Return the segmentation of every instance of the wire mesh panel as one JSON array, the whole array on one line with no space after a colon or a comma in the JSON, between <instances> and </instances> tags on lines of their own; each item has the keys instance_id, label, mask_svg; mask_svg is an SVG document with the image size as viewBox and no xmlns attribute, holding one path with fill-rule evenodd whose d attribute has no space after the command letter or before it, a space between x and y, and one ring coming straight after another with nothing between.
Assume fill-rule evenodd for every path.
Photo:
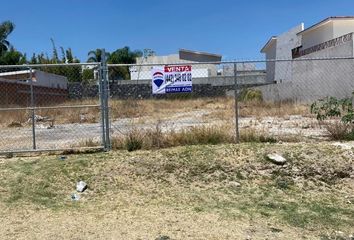
<instances>
[{"instance_id":1,"label":"wire mesh panel","mask_svg":"<svg viewBox=\"0 0 354 240\"><path fill-rule=\"evenodd\" d=\"M31 89L30 68L20 66L18 67L4 67L0 67L0 146L0 151L19 150L29 150L33 148L32 139L33 135L31 121L32 112L26 108L31 107Z\"/></svg>"},{"instance_id":2,"label":"wire mesh panel","mask_svg":"<svg viewBox=\"0 0 354 240\"><path fill-rule=\"evenodd\" d=\"M66 64L11 66L0 66L0 152L18 151L67 149L87 147L103 147L108 150L111 141L114 147L123 148L164 147L182 144L253 141L305 141L331 139L354 139L353 119L354 58L320 59L305 59L299 58L290 60L202 63L124 64L107 65L101 64Z\"/></svg>"},{"instance_id":3,"label":"wire mesh panel","mask_svg":"<svg viewBox=\"0 0 354 240\"><path fill-rule=\"evenodd\" d=\"M178 139L182 133L191 134L195 133L201 135L216 131L225 133L231 142L235 135L234 106L234 81L233 64L206 63L201 64L179 63L181 64L171 63L170 64L138 65L109 65L110 87L111 98L110 103L111 128L112 132L112 143L124 148L124 144L128 144L130 138L138 138L145 147L155 147L170 146L184 140ZM192 85L189 89L188 80L188 74L191 74ZM166 84L163 95L158 89L155 93L156 88L161 88ZM159 79L160 70L164 72L163 80ZM173 81L169 69L173 69ZM188 66L188 70L183 70L184 66ZM177 72L181 69L186 72ZM175 85L170 84L174 81ZM189 141L193 142L192 137ZM173 93L169 91L177 91Z\"/></svg>"},{"instance_id":4,"label":"wire mesh panel","mask_svg":"<svg viewBox=\"0 0 354 240\"><path fill-rule=\"evenodd\" d=\"M239 118L240 122L240 129L250 137L255 134L266 136L266 139L276 141L315 141L329 139L340 140L332 133L341 134L354 134L353 124L341 121L342 117L353 111L352 99L354 88L354 60L350 59L306 59L282 60L263 62L246 62L252 64L263 65L266 72L265 84L261 86L244 87L239 90L240 112ZM238 78L243 73L238 72Z\"/></svg>"},{"instance_id":5,"label":"wire mesh panel","mask_svg":"<svg viewBox=\"0 0 354 240\"><path fill-rule=\"evenodd\" d=\"M6 80L0 81L7 85L0 86L1 96L1 107L3 122L3 127L0 131L4 137L0 139L4 147L0 147L0 151L13 151L70 149L88 147L102 147L102 137L101 110L99 84L99 64L53 64L51 65L34 65L28 66L22 71L17 71L11 70L6 72ZM11 139L4 136L11 135ZM6 114L13 117L7 117Z\"/></svg>"}]
</instances>

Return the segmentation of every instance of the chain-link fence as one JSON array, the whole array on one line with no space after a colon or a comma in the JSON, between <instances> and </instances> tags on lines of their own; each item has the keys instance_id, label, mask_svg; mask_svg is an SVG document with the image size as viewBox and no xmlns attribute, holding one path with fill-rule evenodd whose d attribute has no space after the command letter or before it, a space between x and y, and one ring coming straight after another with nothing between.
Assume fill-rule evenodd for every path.
<instances>
[{"instance_id":1,"label":"chain-link fence","mask_svg":"<svg viewBox=\"0 0 354 240\"><path fill-rule=\"evenodd\" d=\"M96 147L108 149L112 146L131 149L144 147L160 147L184 144L251 141L308 141L332 138L337 134L348 134L353 130L353 122L354 58L341 58L339 59L309 59L203 63L192 63L188 62L152 64L107 64L102 63L6 66L0 66L0 152L71 149L76 148ZM188 66L189 75L168 75L164 73L154 82L154 70ZM179 82L183 85L187 80L191 77L192 86L171 88L164 94L153 94L153 89L158 88L165 82ZM169 93L170 89L179 91L179 93Z\"/></svg>"},{"instance_id":2,"label":"chain-link fence","mask_svg":"<svg viewBox=\"0 0 354 240\"><path fill-rule=\"evenodd\" d=\"M112 138L113 143L122 145L122 139L134 140L148 138L140 143L155 147L202 142L211 143L222 141L233 142L246 141L262 141L266 142L285 141L309 141L333 138L329 123L342 124L340 120L347 113L353 111L352 105L347 105L348 110L343 110L342 101L351 99L354 88L354 60L350 58L338 59L307 59L211 63L176 63L131 65L117 64L108 66L111 98L110 102ZM160 94L152 94L154 82L152 72L154 68L162 69L167 66L181 66L190 64L192 75L192 93ZM314 103L322 104L317 112L314 107ZM336 108L337 114L331 114L332 108ZM343 127L350 132L350 127L346 129L347 123L343 123ZM327 103L332 99L335 103ZM323 116L327 114L329 119Z\"/></svg>"},{"instance_id":3,"label":"chain-link fence","mask_svg":"<svg viewBox=\"0 0 354 240\"><path fill-rule=\"evenodd\" d=\"M60 64L17 66L0 66L0 152L10 152L56 150L83 148L100 148L104 146L103 140L102 107L100 99L100 75L101 67L98 63L91 64Z\"/></svg>"}]
</instances>

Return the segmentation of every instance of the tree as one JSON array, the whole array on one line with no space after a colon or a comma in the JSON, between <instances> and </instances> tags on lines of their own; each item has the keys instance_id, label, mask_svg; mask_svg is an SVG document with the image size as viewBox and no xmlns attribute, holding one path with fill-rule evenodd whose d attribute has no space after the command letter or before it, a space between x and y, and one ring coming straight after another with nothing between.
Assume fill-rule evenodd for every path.
<instances>
[{"instance_id":1,"label":"tree","mask_svg":"<svg viewBox=\"0 0 354 240\"><path fill-rule=\"evenodd\" d=\"M24 64L27 62L26 57L27 56L23 54L11 47L10 50L7 51L3 53L0 57L0 65L19 65Z\"/></svg>"},{"instance_id":2,"label":"tree","mask_svg":"<svg viewBox=\"0 0 354 240\"><path fill-rule=\"evenodd\" d=\"M131 51L129 47L127 46L124 47L116 50L117 51L112 52L109 58L108 57L108 62L114 64L131 64L136 63L136 59L137 57L141 57L143 55L141 51L139 50Z\"/></svg>"},{"instance_id":3,"label":"tree","mask_svg":"<svg viewBox=\"0 0 354 240\"><path fill-rule=\"evenodd\" d=\"M108 63L115 64L132 64L136 63L136 59L137 57L141 57L143 55L141 51L139 50L131 51L129 47L125 45L125 47L115 50L117 51L112 52L109 58L108 59ZM130 79L130 72L128 66L122 66L118 67L113 67L109 73L109 77L112 81L126 79L124 80Z\"/></svg>"},{"instance_id":4,"label":"tree","mask_svg":"<svg viewBox=\"0 0 354 240\"><path fill-rule=\"evenodd\" d=\"M31 58L30 63L31 64L37 64L38 63L36 54L34 52Z\"/></svg>"},{"instance_id":5,"label":"tree","mask_svg":"<svg viewBox=\"0 0 354 240\"><path fill-rule=\"evenodd\" d=\"M88 58L87 62L101 62L102 60L102 49L95 49L97 50L93 50L88 53ZM106 59L108 59L110 55L107 51L106 54Z\"/></svg>"},{"instance_id":6,"label":"tree","mask_svg":"<svg viewBox=\"0 0 354 240\"><path fill-rule=\"evenodd\" d=\"M82 74L82 82L86 84L93 84L95 82L94 75L94 69L83 69Z\"/></svg>"},{"instance_id":7,"label":"tree","mask_svg":"<svg viewBox=\"0 0 354 240\"><path fill-rule=\"evenodd\" d=\"M59 62L59 58L57 49L55 45L55 43L53 39L54 38L49 39L51 40L53 50L53 54L52 58L53 62L52 60L53 63L57 63Z\"/></svg>"},{"instance_id":8,"label":"tree","mask_svg":"<svg viewBox=\"0 0 354 240\"><path fill-rule=\"evenodd\" d=\"M0 54L1 56L4 52L8 51L11 46L11 45L7 39L7 37L11 34L15 27L15 25L10 21L5 21L0 24Z\"/></svg>"},{"instance_id":9,"label":"tree","mask_svg":"<svg viewBox=\"0 0 354 240\"><path fill-rule=\"evenodd\" d=\"M62 47L60 47L61 55L62 55L60 60L55 45L52 39L51 39L53 47L53 54L50 58L47 54L42 53L37 55L34 54L30 62L35 62L41 64L65 63L77 63L81 62L73 55L71 48L66 49L66 50ZM48 66L40 67L37 69L46 72L64 76L67 77L69 82L82 82L82 71L81 66L73 66L70 65L66 66Z\"/></svg>"}]
</instances>

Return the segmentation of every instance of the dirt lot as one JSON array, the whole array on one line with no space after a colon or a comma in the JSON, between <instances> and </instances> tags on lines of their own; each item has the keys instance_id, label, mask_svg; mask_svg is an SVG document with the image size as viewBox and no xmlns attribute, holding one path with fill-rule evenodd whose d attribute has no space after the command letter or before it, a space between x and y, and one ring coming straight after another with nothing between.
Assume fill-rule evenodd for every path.
<instances>
[{"instance_id":1,"label":"dirt lot","mask_svg":"<svg viewBox=\"0 0 354 240\"><path fill-rule=\"evenodd\" d=\"M75 155L68 155L66 160L61 160L55 155L31 157L17 157L0 160L0 239L350 239L354 232L354 142L340 143L324 142L326 143L240 144L188 146L161 150L128 152L124 151ZM89 186L88 190L80 195L80 201L71 201L71 194L75 193L75 185L78 180L85 180ZM280 153L288 162L282 166L276 165L266 159L267 153Z\"/></svg>"},{"instance_id":2,"label":"dirt lot","mask_svg":"<svg viewBox=\"0 0 354 240\"><path fill-rule=\"evenodd\" d=\"M112 100L110 105L111 117L111 133L114 138L125 134L133 129L154 129L158 125L162 132L178 131L192 127L215 126L222 128L234 129L235 120L234 115L234 100L230 98L206 98L204 99L167 100L158 100L126 101ZM240 108L240 130L252 131L284 141L314 141L327 139L327 133L325 129L320 127L316 119L309 112L309 106L292 104L285 104L281 105L262 103L241 103ZM99 144L101 139L100 114L98 107L91 108L42 110L36 114L44 118L53 119L55 125L51 127L51 121L37 121L36 126L37 149L54 149L84 146L87 141ZM31 124L28 120L28 113L22 112L8 112L6 116L0 116L0 151L32 149L32 135ZM70 104L92 104L96 102L74 102ZM230 134L234 135L233 129Z\"/></svg>"}]
</instances>

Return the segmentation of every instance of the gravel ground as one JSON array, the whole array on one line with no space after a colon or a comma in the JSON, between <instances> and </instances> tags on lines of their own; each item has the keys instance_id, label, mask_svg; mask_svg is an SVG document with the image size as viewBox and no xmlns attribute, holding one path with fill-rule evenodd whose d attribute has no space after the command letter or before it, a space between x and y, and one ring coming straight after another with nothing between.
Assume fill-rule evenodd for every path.
<instances>
[{"instance_id":1,"label":"gravel ground","mask_svg":"<svg viewBox=\"0 0 354 240\"><path fill-rule=\"evenodd\" d=\"M199 126L233 124L233 119L210 118L206 117L211 112L200 110L190 112L172 114L160 120L145 118L124 118L116 120L111 123L111 132L113 136L126 133L132 129L140 129L155 128L158 123L162 131L176 130L175 131L194 126ZM249 117L240 118L239 122L241 129L253 129L259 132L263 132L275 136L290 136L305 139L326 139L326 130L319 128L316 119L294 115L281 118L279 117L267 117L263 118ZM95 142L100 142L101 136L101 127L100 123L86 123L60 124L56 125L52 128L49 128L49 124L43 123L37 123L36 132L36 141L38 149L60 149L73 147L83 145L84 141L91 140ZM32 129L28 126L17 128L0 128L0 151L30 150L32 147Z\"/></svg>"}]
</instances>

